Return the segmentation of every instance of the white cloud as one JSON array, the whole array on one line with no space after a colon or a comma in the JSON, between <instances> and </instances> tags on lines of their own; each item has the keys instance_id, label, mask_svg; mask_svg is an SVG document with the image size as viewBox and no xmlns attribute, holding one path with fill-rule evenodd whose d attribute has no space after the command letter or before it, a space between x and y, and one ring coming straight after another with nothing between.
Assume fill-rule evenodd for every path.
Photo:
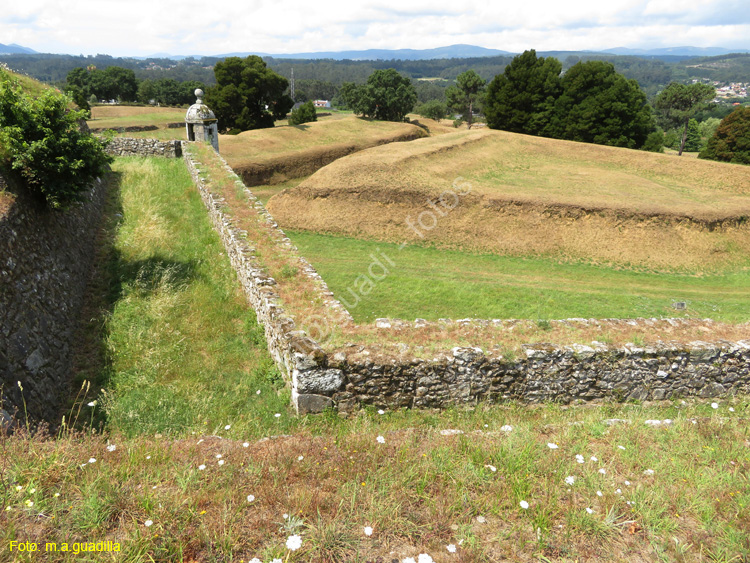
<instances>
[{"instance_id":1,"label":"white cloud","mask_svg":"<svg viewBox=\"0 0 750 563\"><path fill-rule=\"evenodd\" d=\"M630 0L560 2L556 0L531 2L497 3L476 0L460 3L443 0L417 0L407 3L402 0L330 1L322 9L300 0L252 0L241 3L231 0L159 0L29 0L8 3L0 14L0 43L19 43L39 51L121 55L146 55L158 52L177 54L217 54L231 52L284 53L379 48L431 48L460 42L517 52L530 48L544 50L602 49L612 47L662 47L684 45L750 48L750 13L744 0Z\"/></svg>"}]
</instances>

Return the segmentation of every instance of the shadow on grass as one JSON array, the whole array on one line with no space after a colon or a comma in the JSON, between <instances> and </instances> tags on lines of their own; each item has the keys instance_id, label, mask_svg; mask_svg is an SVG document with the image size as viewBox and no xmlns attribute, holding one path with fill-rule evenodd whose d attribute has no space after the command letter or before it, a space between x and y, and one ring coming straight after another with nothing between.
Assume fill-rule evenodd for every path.
<instances>
[{"instance_id":1,"label":"shadow on grass","mask_svg":"<svg viewBox=\"0 0 750 563\"><path fill-rule=\"evenodd\" d=\"M144 259L128 261L116 246L117 235L124 219L124 214L120 190L122 178L121 173L111 172L108 178L108 192L102 221L98 232L92 268L80 314L79 326L74 339L73 362L69 399L61 408L58 420L64 415L69 424L82 423L101 430L106 422L103 410L97 408L94 415L80 420L81 407L96 397L111 377L111 359L108 352L109 322L116 305L130 291L135 291L142 297L158 291L178 291L199 277L195 262L174 260L164 256L156 255Z\"/></svg>"}]
</instances>

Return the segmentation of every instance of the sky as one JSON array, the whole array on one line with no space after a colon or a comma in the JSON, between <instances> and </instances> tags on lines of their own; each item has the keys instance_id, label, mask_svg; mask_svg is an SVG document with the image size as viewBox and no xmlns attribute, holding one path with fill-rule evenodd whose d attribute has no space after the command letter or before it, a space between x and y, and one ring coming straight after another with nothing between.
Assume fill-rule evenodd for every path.
<instances>
[{"instance_id":1,"label":"sky","mask_svg":"<svg viewBox=\"0 0 750 563\"><path fill-rule=\"evenodd\" d=\"M619 47L652 48L684 46L750 49L750 11L747 0L545 0L538 1L446 0L305 1L297 0L110 0L9 0L0 12L0 43L26 46L39 52L93 55L99 53L115 56L182 55L213 55L234 52L283 53L376 49L425 49L457 44L468 44L514 52L527 50L593 50Z\"/></svg>"}]
</instances>

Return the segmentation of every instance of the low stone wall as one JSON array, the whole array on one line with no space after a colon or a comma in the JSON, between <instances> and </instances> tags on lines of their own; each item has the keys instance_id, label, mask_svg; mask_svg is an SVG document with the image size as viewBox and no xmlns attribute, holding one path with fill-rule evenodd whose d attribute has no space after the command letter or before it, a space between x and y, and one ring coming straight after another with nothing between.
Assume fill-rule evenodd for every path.
<instances>
[{"instance_id":1,"label":"low stone wall","mask_svg":"<svg viewBox=\"0 0 750 563\"><path fill-rule=\"evenodd\" d=\"M679 397L717 397L738 393L750 393L750 340L709 342L670 343L652 347L629 345L619 348L597 343L559 347L548 343L523 346L525 358L511 359L470 347L459 347L440 353L429 359L381 356L376 348L352 344L340 350L326 351L306 333L297 329L294 321L282 308L274 288L276 281L269 277L255 260L253 249L240 231L232 223L231 210L199 176L200 165L186 154L187 164L251 304L264 325L270 351L290 384L294 406L300 413L317 412L332 406L344 415L366 404L386 408L414 407L431 408L513 400L531 402L552 401L564 403L599 400L658 400ZM243 188L262 219L276 229L278 243L305 265L303 271L316 282L322 299L335 315L351 318L312 267L302 258L265 209L235 175L237 184ZM633 319L609 321L647 330L663 322L675 327L690 322L680 319ZM378 319L376 327L383 330L416 330L434 323ZM519 321L464 321L446 321L448 323L472 322L498 325L513 324ZM565 324L598 325L597 320L569 319Z\"/></svg>"},{"instance_id":2,"label":"low stone wall","mask_svg":"<svg viewBox=\"0 0 750 563\"><path fill-rule=\"evenodd\" d=\"M174 140L162 141L154 139L119 137L113 137L107 147L106 152L114 156L161 156L169 158L182 157L182 150L181 141Z\"/></svg>"},{"instance_id":3,"label":"low stone wall","mask_svg":"<svg viewBox=\"0 0 750 563\"><path fill-rule=\"evenodd\" d=\"M22 385L28 413L32 419L51 419L57 416L61 403L68 390L72 360L72 339L78 324L78 317L88 279L96 236L106 195L106 183L98 182L88 194L86 200L64 212L49 210L20 193L6 215L0 219L0 382L3 399L2 408L11 413L17 409L23 414L23 401L18 382Z\"/></svg>"}]
</instances>

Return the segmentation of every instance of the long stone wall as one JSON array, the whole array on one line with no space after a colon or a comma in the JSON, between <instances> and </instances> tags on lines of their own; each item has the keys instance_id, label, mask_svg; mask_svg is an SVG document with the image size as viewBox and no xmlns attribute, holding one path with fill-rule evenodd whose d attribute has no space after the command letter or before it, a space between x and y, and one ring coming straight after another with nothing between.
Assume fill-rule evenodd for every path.
<instances>
[{"instance_id":1,"label":"long stone wall","mask_svg":"<svg viewBox=\"0 0 750 563\"><path fill-rule=\"evenodd\" d=\"M251 304L264 325L269 349L291 386L293 404L300 413L319 412L332 406L344 415L366 404L384 408L417 407L430 408L512 400L531 402L552 401L565 403L606 399L617 400L659 400L677 397L718 397L739 393L750 393L750 340L705 342L674 342L642 347L631 344L615 348L596 342L589 345L557 346L550 344L524 345L521 358L508 358L472 347L456 347L427 358L382 356L377 349L354 343L338 350L326 350L297 327L292 317L284 311L274 290L277 282L265 274L243 232L233 225L232 211L199 175L201 165L186 154L186 162ZM323 300L336 316L352 319L312 267L301 256L262 206L235 175L235 180L246 192L262 219L276 229L278 243L304 265L303 271L315 281ZM660 322L675 326L691 322L680 319L633 319L613 322L626 323L631 327L656 330ZM385 330L417 330L430 324L423 321L412 323L379 319L375 327ZM597 320L569 319L566 324L590 325L601 323ZM514 321L476 321L485 324L501 324Z\"/></svg>"},{"instance_id":2,"label":"long stone wall","mask_svg":"<svg viewBox=\"0 0 750 563\"><path fill-rule=\"evenodd\" d=\"M69 385L72 360L72 341L90 269L96 236L106 195L106 184L98 181L92 188L85 201L64 212L49 210L20 193L6 215L0 219L0 384L2 388L2 409L12 414L17 408L23 417L23 403L19 381L31 419L49 419L56 417Z\"/></svg>"},{"instance_id":3,"label":"long stone wall","mask_svg":"<svg viewBox=\"0 0 750 563\"><path fill-rule=\"evenodd\" d=\"M161 156L169 158L182 157L182 148L181 141L174 140L162 141L154 139L119 137L113 137L106 148L106 152L114 156Z\"/></svg>"}]
</instances>

